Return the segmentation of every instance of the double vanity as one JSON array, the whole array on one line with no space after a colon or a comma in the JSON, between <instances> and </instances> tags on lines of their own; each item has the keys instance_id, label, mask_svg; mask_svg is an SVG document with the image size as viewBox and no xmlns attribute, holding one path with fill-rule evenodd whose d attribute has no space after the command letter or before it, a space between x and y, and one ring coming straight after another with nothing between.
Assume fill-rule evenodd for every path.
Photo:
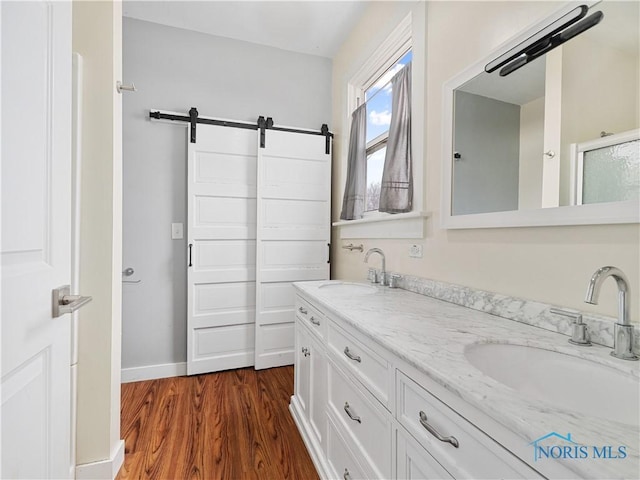
<instances>
[{"instance_id":1,"label":"double vanity","mask_svg":"<svg viewBox=\"0 0 640 480\"><path fill-rule=\"evenodd\" d=\"M536 326L481 311L398 288L334 281L297 283L295 383L290 409L321 477L350 479L363 478L640 478L639 442L640 372L639 363L612 358L610 348L597 344L587 347L570 344L566 332L549 331L544 319ZM517 303L521 312L535 310L540 304ZM455 294L473 301L474 295L460 290ZM540 317L554 317L546 309Z\"/></svg>"}]
</instances>

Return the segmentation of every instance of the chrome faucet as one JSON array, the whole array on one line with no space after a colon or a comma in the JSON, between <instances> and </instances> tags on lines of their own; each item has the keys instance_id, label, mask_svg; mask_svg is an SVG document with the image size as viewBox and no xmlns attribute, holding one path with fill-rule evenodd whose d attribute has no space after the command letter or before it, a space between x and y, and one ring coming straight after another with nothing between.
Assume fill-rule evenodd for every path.
<instances>
[{"instance_id":1,"label":"chrome faucet","mask_svg":"<svg viewBox=\"0 0 640 480\"><path fill-rule=\"evenodd\" d=\"M373 253L379 253L382 259L382 267L380 277L380 285L384 286L387 284L386 279L386 265L385 256L382 250L378 248L371 248L366 252L364 260L365 263L368 263L369 256Z\"/></svg>"},{"instance_id":2,"label":"chrome faucet","mask_svg":"<svg viewBox=\"0 0 640 480\"><path fill-rule=\"evenodd\" d=\"M597 270L591 278L585 298L585 302L591 304L596 304L602 283L610 276L616 281L618 289L618 321L614 326L614 345L611 355L617 358L628 360L638 360L638 356L633 353L633 338L634 328L630 321L630 312L629 283L624 273L618 268L611 266L605 266Z\"/></svg>"}]
</instances>

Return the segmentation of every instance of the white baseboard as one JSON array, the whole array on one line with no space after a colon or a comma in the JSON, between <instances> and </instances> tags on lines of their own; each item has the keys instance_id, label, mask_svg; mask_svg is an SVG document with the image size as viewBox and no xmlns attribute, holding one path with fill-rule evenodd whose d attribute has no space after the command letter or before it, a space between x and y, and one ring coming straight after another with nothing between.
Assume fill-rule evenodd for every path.
<instances>
[{"instance_id":1,"label":"white baseboard","mask_svg":"<svg viewBox=\"0 0 640 480\"><path fill-rule=\"evenodd\" d=\"M126 383L138 381L172 377L187 375L187 367L186 362L179 362L181 363L162 364L145 366L141 367L127 368L121 370L121 383Z\"/></svg>"},{"instance_id":2,"label":"white baseboard","mask_svg":"<svg viewBox=\"0 0 640 480\"><path fill-rule=\"evenodd\" d=\"M106 460L77 465L75 469L75 480L114 480L124 462L125 450L124 440L119 440L113 450L110 458Z\"/></svg>"}]
</instances>

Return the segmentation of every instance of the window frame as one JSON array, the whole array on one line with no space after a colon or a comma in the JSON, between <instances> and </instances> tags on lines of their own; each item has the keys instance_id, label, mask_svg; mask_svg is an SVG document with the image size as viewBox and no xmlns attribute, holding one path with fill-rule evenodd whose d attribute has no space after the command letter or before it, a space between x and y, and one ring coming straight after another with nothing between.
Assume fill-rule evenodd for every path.
<instances>
[{"instance_id":1,"label":"window frame","mask_svg":"<svg viewBox=\"0 0 640 480\"><path fill-rule=\"evenodd\" d=\"M351 112L365 101L365 93L370 88L388 71L411 50L413 50L412 23L411 15L409 13L370 58L365 63L349 82L348 108ZM371 140L366 145L366 157L385 146L388 139L388 131ZM373 220L392 215L378 210L370 210L363 213L363 219L369 219ZM412 212L416 209L414 205Z\"/></svg>"},{"instance_id":2,"label":"window frame","mask_svg":"<svg viewBox=\"0 0 640 480\"><path fill-rule=\"evenodd\" d=\"M361 89L362 96L359 98L364 98L366 104L366 92L371 88L391 69L412 50L411 45L405 50L401 50L394 55L395 60L391 61L390 65L383 70L379 70ZM367 171L366 184L368 189L368 165L369 156L386 147L388 141L390 128L384 132L366 143ZM364 217L370 216L379 213L385 213L377 210L366 210L363 214ZM373 94L372 98L379 93L377 92ZM367 198L365 190L365 199Z\"/></svg>"},{"instance_id":3,"label":"window frame","mask_svg":"<svg viewBox=\"0 0 640 480\"><path fill-rule=\"evenodd\" d=\"M350 79L345 82L346 92L345 101L342 105L343 113L343 136L348 139L352 113L364 99L364 93L381 75L395 64L407 51L412 50L412 83L415 87L412 91L412 119L413 195L412 212L393 214L375 211L365 212L363 218L354 220L338 220L331 224L339 229L339 237L343 239L360 238L388 238L421 239L424 235L425 219L429 217L428 213L423 211L424 198L424 158L426 145L424 132L425 124L425 80L426 29L423 21L425 10L424 3L417 3L407 13L382 42L367 49ZM342 146L341 160L343 164L342 173L346 172L347 153L347 141ZM344 186L344 176L340 183Z\"/></svg>"}]
</instances>

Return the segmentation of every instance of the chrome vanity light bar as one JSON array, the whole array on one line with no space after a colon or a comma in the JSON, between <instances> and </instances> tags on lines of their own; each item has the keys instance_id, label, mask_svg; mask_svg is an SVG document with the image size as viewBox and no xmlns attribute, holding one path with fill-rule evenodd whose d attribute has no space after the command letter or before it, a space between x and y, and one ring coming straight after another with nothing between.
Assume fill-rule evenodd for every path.
<instances>
[{"instance_id":1,"label":"chrome vanity light bar","mask_svg":"<svg viewBox=\"0 0 640 480\"><path fill-rule=\"evenodd\" d=\"M518 58L500 70L500 76L506 76L539 57L599 23L605 15L599 11L586 18L557 34L549 38L545 38L538 43L532 46Z\"/></svg>"},{"instance_id":2,"label":"chrome vanity light bar","mask_svg":"<svg viewBox=\"0 0 640 480\"><path fill-rule=\"evenodd\" d=\"M484 70L489 74L501 67L523 55L535 45L542 41L551 37L557 33L572 25L585 17L589 9L586 5L580 5L549 25L508 51L486 65Z\"/></svg>"}]
</instances>

